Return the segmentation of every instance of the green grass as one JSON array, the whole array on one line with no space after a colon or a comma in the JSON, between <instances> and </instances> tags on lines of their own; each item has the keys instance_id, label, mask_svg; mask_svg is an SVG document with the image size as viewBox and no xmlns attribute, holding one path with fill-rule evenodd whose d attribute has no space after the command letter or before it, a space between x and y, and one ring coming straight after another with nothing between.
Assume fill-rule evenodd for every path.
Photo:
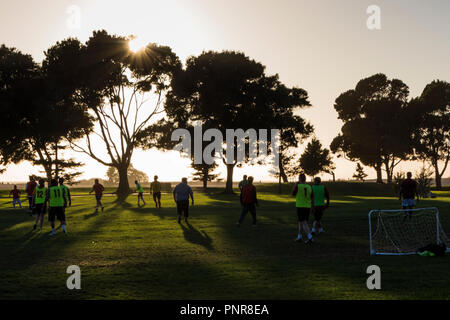
<instances>
[{"instance_id":1,"label":"green grass","mask_svg":"<svg viewBox=\"0 0 450 320\"><path fill-rule=\"evenodd\" d=\"M332 207L326 211L324 219L326 234L319 236L313 247L293 242L297 229L294 201L288 194L290 186L283 186L283 195L277 195L275 185L260 185L259 227L253 230L249 216L240 229L235 226L240 210L238 195L222 195L219 190L196 194L196 204L191 210L190 226L176 223L174 203L170 194L163 194L163 209L155 209L147 194L147 207L136 208L136 197L131 195L125 204L117 204L113 196L105 196L106 212L94 213L94 197L85 195L87 190L77 190L72 207L67 210L69 237L59 232L55 238L48 237L49 226L47 221L42 233L31 232L33 221L24 210L12 210L9 198L0 198L0 299L423 299L450 299L449 256L438 258L414 256L373 257L368 255L368 236L367 213L373 208L397 209L399 204L390 187L372 184L336 183L328 185L332 195ZM444 229L450 232L450 189L439 192L439 198L421 201L418 206L435 206L439 208ZM366 288L366 267L373 264L380 265L382 273L382 290L371 291ZM70 265L79 265L82 273L82 291L66 289L66 268Z\"/></svg>"}]
</instances>

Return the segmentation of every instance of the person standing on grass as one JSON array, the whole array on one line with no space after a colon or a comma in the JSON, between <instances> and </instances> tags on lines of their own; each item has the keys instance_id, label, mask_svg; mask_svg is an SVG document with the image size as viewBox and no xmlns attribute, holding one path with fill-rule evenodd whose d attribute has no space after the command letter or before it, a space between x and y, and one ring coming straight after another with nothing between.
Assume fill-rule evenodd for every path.
<instances>
[{"instance_id":1,"label":"person standing on grass","mask_svg":"<svg viewBox=\"0 0 450 320\"><path fill-rule=\"evenodd\" d=\"M399 197L402 202L402 209L414 209L416 205L415 196L417 197L417 201L419 201L419 197L417 185L416 181L412 179L412 173L407 171L407 179L403 180L400 186ZM405 212L404 218L409 217L410 220L413 212Z\"/></svg>"},{"instance_id":2,"label":"person standing on grass","mask_svg":"<svg viewBox=\"0 0 450 320\"><path fill-rule=\"evenodd\" d=\"M153 199L155 203L155 206L161 208L161 184L158 180L158 176L156 174L154 177L154 181L151 183L150 188L150 192L153 196Z\"/></svg>"},{"instance_id":3,"label":"person standing on grass","mask_svg":"<svg viewBox=\"0 0 450 320\"><path fill-rule=\"evenodd\" d=\"M20 195L21 191L19 189L18 191L17 185L14 185L13 189L12 189L9 194L10 198L12 194L13 199L13 208L15 208L16 204L17 203L18 203L20 208L22 208L21 200L20 199Z\"/></svg>"},{"instance_id":4,"label":"person standing on grass","mask_svg":"<svg viewBox=\"0 0 450 320\"><path fill-rule=\"evenodd\" d=\"M37 184L33 176L31 176L29 177L29 181L26 185L25 188L26 194L27 192L27 197L29 205L29 209L28 210L30 215L32 215L33 209L33 198L35 187L36 189Z\"/></svg>"},{"instance_id":5,"label":"person standing on grass","mask_svg":"<svg viewBox=\"0 0 450 320\"><path fill-rule=\"evenodd\" d=\"M142 200L144 206L146 204L143 196L143 192L144 192L143 188L136 179L135 183L137 188L138 196L138 207L140 207L140 200Z\"/></svg>"},{"instance_id":6,"label":"person standing on grass","mask_svg":"<svg viewBox=\"0 0 450 320\"><path fill-rule=\"evenodd\" d=\"M62 190L64 190L64 203L63 210L65 215L65 211L68 206L71 206L71 196L69 188L65 185L64 184L64 180L63 178L59 178L59 185Z\"/></svg>"},{"instance_id":7,"label":"person standing on grass","mask_svg":"<svg viewBox=\"0 0 450 320\"><path fill-rule=\"evenodd\" d=\"M416 206L415 197L417 197L417 201L419 201L419 196L418 192L417 183L416 181L412 179L412 174L411 172L407 172L407 179L403 180L400 186L399 196L399 200L402 200L402 208L405 209L412 209Z\"/></svg>"},{"instance_id":8,"label":"person standing on grass","mask_svg":"<svg viewBox=\"0 0 450 320\"><path fill-rule=\"evenodd\" d=\"M308 226L308 222L312 204L314 200L314 194L312 189L310 185L306 184L306 177L303 173L299 175L299 180L293 189L292 195L296 197L296 205L298 221L298 237L294 240L298 242L302 241L302 229L307 237L306 244L310 244L314 242L312 235Z\"/></svg>"},{"instance_id":9,"label":"person standing on grass","mask_svg":"<svg viewBox=\"0 0 450 320\"><path fill-rule=\"evenodd\" d=\"M312 187L312 191L314 195L313 207L312 209L314 216L314 220L311 235L315 235L317 230L319 234L324 232L322 221L323 214L325 209L329 208L330 198L329 193L327 188L321 183L321 178L317 176L314 180L314 184ZM324 203L326 198L326 204Z\"/></svg>"},{"instance_id":10,"label":"person standing on grass","mask_svg":"<svg viewBox=\"0 0 450 320\"><path fill-rule=\"evenodd\" d=\"M243 180L239 182L238 186L240 190L241 192L243 187L243 186L247 184L248 180L247 179L247 175L244 175L243 178Z\"/></svg>"},{"instance_id":11,"label":"person standing on grass","mask_svg":"<svg viewBox=\"0 0 450 320\"><path fill-rule=\"evenodd\" d=\"M253 183L254 177L250 176L247 181L247 183L243 185L241 191L240 200L242 207L241 215L237 223L238 226L240 226L248 212L250 211L253 221L253 227L256 227L257 220L256 217L256 206L258 206L257 194L256 189Z\"/></svg>"},{"instance_id":12,"label":"person standing on grass","mask_svg":"<svg viewBox=\"0 0 450 320\"><path fill-rule=\"evenodd\" d=\"M49 204L49 220L51 224L52 232L51 230L50 236L55 236L55 219L59 220L61 224L61 227L65 235L67 235L66 224L66 219L64 211L64 204L66 195L65 194L65 189L58 185L57 179L52 179L49 187L47 191L46 200Z\"/></svg>"},{"instance_id":13,"label":"person standing on grass","mask_svg":"<svg viewBox=\"0 0 450 320\"><path fill-rule=\"evenodd\" d=\"M44 217L46 212L46 205L45 200L47 192L47 188L45 187L45 183L43 179L39 179L39 184L35 189L33 203L34 201L34 208L36 216L35 225L34 223L33 230L35 230L36 229L39 222L40 222L40 226L39 231L41 231L43 226Z\"/></svg>"},{"instance_id":14,"label":"person standing on grass","mask_svg":"<svg viewBox=\"0 0 450 320\"><path fill-rule=\"evenodd\" d=\"M173 191L173 196L177 206L178 222L179 224L181 221L181 216L183 212L184 214L185 222L188 223L189 211L189 196L192 201L192 205L194 205L194 200L192 188L187 184L187 178L182 178L182 182L175 187Z\"/></svg>"},{"instance_id":15,"label":"person standing on grass","mask_svg":"<svg viewBox=\"0 0 450 320\"><path fill-rule=\"evenodd\" d=\"M104 206L103 206L101 201L102 195L105 189L103 185L99 183L99 179L95 179L95 182L93 186L91 192L90 190L89 194L92 194L92 192L95 192L96 204L96 208L95 206L96 211L94 212L98 212L98 208L101 207L102 213L104 210Z\"/></svg>"}]
</instances>

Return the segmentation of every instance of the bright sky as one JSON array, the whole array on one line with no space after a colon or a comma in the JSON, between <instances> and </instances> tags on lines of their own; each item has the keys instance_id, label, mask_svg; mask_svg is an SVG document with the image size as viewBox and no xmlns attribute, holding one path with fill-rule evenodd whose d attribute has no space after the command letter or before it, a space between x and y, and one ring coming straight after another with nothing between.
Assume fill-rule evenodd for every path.
<instances>
[{"instance_id":1,"label":"bright sky","mask_svg":"<svg viewBox=\"0 0 450 320\"><path fill-rule=\"evenodd\" d=\"M339 94L354 87L359 80L378 72L403 80L410 88L411 96L419 96L425 85L435 79L450 80L450 1L390 0L322 0L318 1L296 0L229 0L225 1L211 0L126 0L60 0L56 1L2 0L0 4L0 42L31 54L38 63L43 59L43 51L60 39L74 36L85 42L94 30L102 29L121 35L134 35L143 40L171 46L183 62L190 55L196 55L205 50L239 50L266 65L268 74L279 73L281 81L290 86L299 86L307 90L313 107L300 114L315 125L317 136L327 148L340 129L341 124L333 107L334 101ZM158 174L161 180L176 180L190 172L188 159L180 159L179 153L137 150L133 158L134 166L150 175ZM23 181L30 174L40 171L25 162L11 167L0 177L0 181ZM74 155L85 163L83 178L104 177L105 167L87 157ZM368 5L378 5L381 10L381 30L369 30L365 23L369 16L366 12ZM336 159L336 177L342 179L351 177L357 164L341 159ZM273 179L263 167L235 169L235 180L245 173L255 175L257 181ZM80 29L70 28L71 9L71 5L80 9ZM417 170L421 164L413 163L402 163L398 170ZM375 176L374 169L366 168L370 179ZM444 176L449 176L450 168Z\"/></svg>"}]
</instances>

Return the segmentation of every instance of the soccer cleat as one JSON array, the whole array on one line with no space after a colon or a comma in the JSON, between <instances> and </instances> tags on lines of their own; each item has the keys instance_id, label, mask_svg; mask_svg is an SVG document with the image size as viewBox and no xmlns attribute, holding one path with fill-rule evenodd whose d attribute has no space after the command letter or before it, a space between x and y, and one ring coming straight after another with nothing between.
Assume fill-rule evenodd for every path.
<instances>
[{"instance_id":1,"label":"soccer cleat","mask_svg":"<svg viewBox=\"0 0 450 320\"><path fill-rule=\"evenodd\" d=\"M36 230L37 226L36 223L33 227L33 230Z\"/></svg>"},{"instance_id":2,"label":"soccer cleat","mask_svg":"<svg viewBox=\"0 0 450 320\"><path fill-rule=\"evenodd\" d=\"M181 217L178 217L178 223L181 223Z\"/></svg>"},{"instance_id":3,"label":"soccer cleat","mask_svg":"<svg viewBox=\"0 0 450 320\"><path fill-rule=\"evenodd\" d=\"M101 207L101 211L103 212L104 211L104 207Z\"/></svg>"},{"instance_id":4,"label":"soccer cleat","mask_svg":"<svg viewBox=\"0 0 450 320\"><path fill-rule=\"evenodd\" d=\"M312 230L311 235L316 235L316 233L317 232L313 231Z\"/></svg>"},{"instance_id":5,"label":"soccer cleat","mask_svg":"<svg viewBox=\"0 0 450 320\"><path fill-rule=\"evenodd\" d=\"M258 226L255 224L253 224L252 227L256 228Z\"/></svg>"},{"instance_id":6,"label":"soccer cleat","mask_svg":"<svg viewBox=\"0 0 450 320\"><path fill-rule=\"evenodd\" d=\"M312 237L310 240L309 238L306 242L305 240L305 244L310 244L314 243L314 241Z\"/></svg>"},{"instance_id":7,"label":"soccer cleat","mask_svg":"<svg viewBox=\"0 0 450 320\"><path fill-rule=\"evenodd\" d=\"M295 242L302 242L302 238L300 238L296 237L298 238L294 239Z\"/></svg>"},{"instance_id":8,"label":"soccer cleat","mask_svg":"<svg viewBox=\"0 0 450 320\"><path fill-rule=\"evenodd\" d=\"M236 223L237 227L240 227L240 223L238 222Z\"/></svg>"}]
</instances>

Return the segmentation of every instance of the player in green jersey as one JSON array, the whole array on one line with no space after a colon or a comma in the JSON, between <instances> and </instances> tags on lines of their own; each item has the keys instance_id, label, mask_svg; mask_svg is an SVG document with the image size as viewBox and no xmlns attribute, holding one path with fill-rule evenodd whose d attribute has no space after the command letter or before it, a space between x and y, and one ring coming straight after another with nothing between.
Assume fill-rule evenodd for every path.
<instances>
[{"instance_id":1,"label":"player in green jersey","mask_svg":"<svg viewBox=\"0 0 450 320\"><path fill-rule=\"evenodd\" d=\"M50 235L52 236L55 235L55 217L60 221L63 232L67 235L66 224L66 219L64 211L65 193L65 189L58 185L57 179L52 179L49 187L47 191L46 201L49 205L49 220L51 224L52 230Z\"/></svg>"},{"instance_id":2,"label":"player in green jersey","mask_svg":"<svg viewBox=\"0 0 450 320\"><path fill-rule=\"evenodd\" d=\"M308 225L308 221L311 209L312 204L314 200L314 196L313 191L310 185L306 184L306 177L304 173L300 174L298 183L293 187L292 195L296 197L296 205L298 220L298 237L294 240L298 242L302 241L302 230L307 236L307 241L304 243L310 244L314 241Z\"/></svg>"},{"instance_id":3,"label":"player in green jersey","mask_svg":"<svg viewBox=\"0 0 450 320\"><path fill-rule=\"evenodd\" d=\"M64 205L63 209L65 213L65 209L69 206L71 206L71 196L69 188L65 185L64 184L64 180L63 178L59 178L59 183L60 187L64 190L65 197L64 198Z\"/></svg>"},{"instance_id":4,"label":"player in green jersey","mask_svg":"<svg viewBox=\"0 0 450 320\"><path fill-rule=\"evenodd\" d=\"M145 201L143 197L143 192L144 192L143 188L136 179L135 183L137 188L138 196L138 205L140 208L140 200L142 200L144 206L145 205L146 205Z\"/></svg>"},{"instance_id":5,"label":"player in green jersey","mask_svg":"<svg viewBox=\"0 0 450 320\"><path fill-rule=\"evenodd\" d=\"M33 195L33 204L34 212L36 216L35 223L33 229L34 230L36 229L39 222L40 222L40 226L39 231L41 231L43 226L44 217L46 212L46 203L45 199L46 199L47 188L45 187L45 183L43 179L39 179L39 184L35 189Z\"/></svg>"},{"instance_id":6,"label":"player in green jersey","mask_svg":"<svg viewBox=\"0 0 450 320\"><path fill-rule=\"evenodd\" d=\"M313 228L311 234L315 235L317 231L319 234L324 232L322 223L322 219L324 211L329 207L330 199L329 193L327 188L321 183L320 177L316 177L314 180L314 185L312 185L312 189L314 194L313 208L312 209L314 216ZM326 204L324 203L326 198Z\"/></svg>"}]
</instances>

